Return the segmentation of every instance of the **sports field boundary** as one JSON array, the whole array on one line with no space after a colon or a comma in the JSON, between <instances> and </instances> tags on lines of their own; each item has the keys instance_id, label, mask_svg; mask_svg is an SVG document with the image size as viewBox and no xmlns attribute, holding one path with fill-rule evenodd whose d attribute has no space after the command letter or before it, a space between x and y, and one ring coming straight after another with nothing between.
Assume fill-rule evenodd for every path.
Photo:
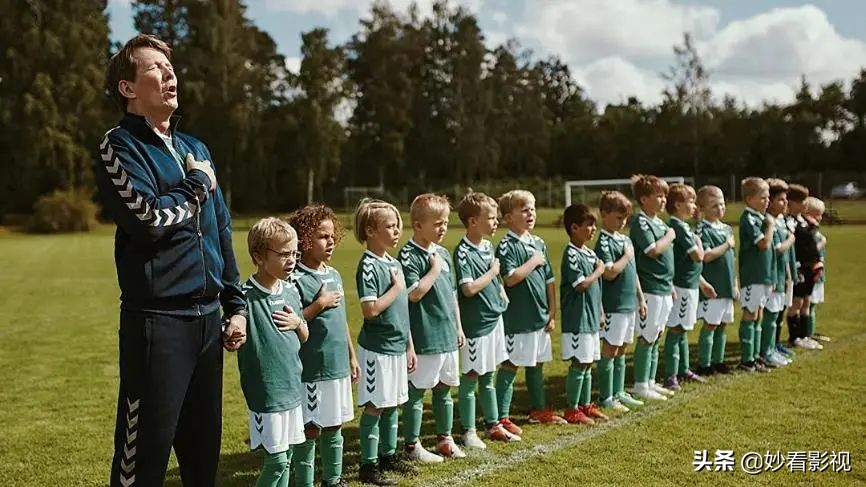
<instances>
[{"instance_id":1,"label":"sports field boundary","mask_svg":"<svg viewBox=\"0 0 866 487\"><path fill-rule=\"evenodd\" d=\"M715 376L708 384L696 385L694 389L679 393L665 401L657 401L593 426L583 427L578 431L560 436L554 440L538 444L501 456L483 449L471 456L477 459L481 459L482 463L446 478L435 480L426 484L432 487L440 487L469 484L474 480L512 468L546 455L579 445L588 440L604 435L608 432L650 419L679 406L696 397L711 394L737 384L745 384L762 379L765 374L737 372L728 376ZM866 333L834 339L832 344L821 351L798 354L796 362L786 367L798 367L820 359L822 355L841 352L866 341ZM775 370L770 374L785 374L785 368ZM565 429L569 426L551 426Z\"/></svg>"}]
</instances>

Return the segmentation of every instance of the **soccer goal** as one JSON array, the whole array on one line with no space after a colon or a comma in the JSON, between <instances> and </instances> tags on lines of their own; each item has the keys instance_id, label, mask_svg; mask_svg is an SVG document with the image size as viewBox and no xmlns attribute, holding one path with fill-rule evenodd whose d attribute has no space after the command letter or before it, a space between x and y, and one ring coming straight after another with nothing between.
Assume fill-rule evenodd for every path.
<instances>
[{"instance_id":1,"label":"soccer goal","mask_svg":"<svg viewBox=\"0 0 866 487\"><path fill-rule=\"evenodd\" d=\"M569 206L574 202L583 202L595 207L597 203L601 192L614 190L619 191L630 197L631 195L631 180L627 178L625 179L606 179L584 180L573 180L565 182L564 187L565 207ZM660 177L668 183L686 183L693 184L693 177L672 176L674 177Z\"/></svg>"},{"instance_id":2,"label":"soccer goal","mask_svg":"<svg viewBox=\"0 0 866 487\"><path fill-rule=\"evenodd\" d=\"M381 198L385 198L385 189L383 185L377 186L350 186L344 187L344 207L348 210L353 209L362 198L370 196Z\"/></svg>"}]
</instances>

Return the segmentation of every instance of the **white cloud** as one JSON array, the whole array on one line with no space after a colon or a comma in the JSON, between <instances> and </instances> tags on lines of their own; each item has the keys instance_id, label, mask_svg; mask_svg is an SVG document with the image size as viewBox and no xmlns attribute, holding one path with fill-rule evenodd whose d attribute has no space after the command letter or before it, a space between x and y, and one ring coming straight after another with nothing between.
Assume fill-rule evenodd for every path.
<instances>
[{"instance_id":1,"label":"white cloud","mask_svg":"<svg viewBox=\"0 0 866 487\"><path fill-rule=\"evenodd\" d=\"M296 74L300 73L300 70L302 58L300 57L285 57L285 63L286 69L290 72Z\"/></svg>"},{"instance_id":2,"label":"white cloud","mask_svg":"<svg viewBox=\"0 0 866 487\"><path fill-rule=\"evenodd\" d=\"M301 14L307 14L314 13L323 15L329 18L334 18L342 14L349 12L355 15L361 15L368 12L373 1L347 0L266 0L266 9L270 11L286 11ZM432 11L433 0L386 0L397 12L406 12L413 1L418 5L419 13L423 16L428 16ZM475 13L480 10L483 0L458 0L455 4L460 5Z\"/></svg>"},{"instance_id":3,"label":"white cloud","mask_svg":"<svg viewBox=\"0 0 866 487\"><path fill-rule=\"evenodd\" d=\"M659 101L664 84L658 74L652 71L641 69L620 57L606 57L573 70L573 76L589 93L592 98L605 104L625 102L631 96L635 96L645 103L654 103Z\"/></svg>"}]
</instances>

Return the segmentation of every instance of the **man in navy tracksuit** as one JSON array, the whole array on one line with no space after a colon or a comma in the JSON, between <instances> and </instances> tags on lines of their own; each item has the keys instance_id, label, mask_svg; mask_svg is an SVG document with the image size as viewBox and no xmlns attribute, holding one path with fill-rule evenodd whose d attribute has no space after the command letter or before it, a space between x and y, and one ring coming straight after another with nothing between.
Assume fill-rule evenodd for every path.
<instances>
[{"instance_id":1,"label":"man in navy tracksuit","mask_svg":"<svg viewBox=\"0 0 866 487\"><path fill-rule=\"evenodd\" d=\"M109 62L105 87L124 112L124 118L102 140L94 169L101 200L117 225L115 240L115 258L121 294L119 345L120 380L111 486L149 486L163 483L171 447L175 449L184 486L214 486L221 441L222 349L237 350L246 339L246 309L231 241L231 223L205 144L188 135L176 132L177 82L170 60L170 47L154 37L141 35L130 40Z\"/></svg>"}]
</instances>

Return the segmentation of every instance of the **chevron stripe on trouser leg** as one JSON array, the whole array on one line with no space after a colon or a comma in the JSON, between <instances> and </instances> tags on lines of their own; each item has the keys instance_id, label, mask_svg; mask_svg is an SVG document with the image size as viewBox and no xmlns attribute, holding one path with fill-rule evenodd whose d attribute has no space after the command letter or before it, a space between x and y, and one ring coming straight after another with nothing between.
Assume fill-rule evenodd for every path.
<instances>
[{"instance_id":1,"label":"chevron stripe on trouser leg","mask_svg":"<svg viewBox=\"0 0 866 487\"><path fill-rule=\"evenodd\" d=\"M170 316L138 311L122 310L119 338L120 380L115 437L115 446L110 482L111 487L163 486L170 451L174 445L180 466L180 473L185 486L210 486L215 485L221 434L222 355L220 311L203 316Z\"/></svg>"}]
</instances>

